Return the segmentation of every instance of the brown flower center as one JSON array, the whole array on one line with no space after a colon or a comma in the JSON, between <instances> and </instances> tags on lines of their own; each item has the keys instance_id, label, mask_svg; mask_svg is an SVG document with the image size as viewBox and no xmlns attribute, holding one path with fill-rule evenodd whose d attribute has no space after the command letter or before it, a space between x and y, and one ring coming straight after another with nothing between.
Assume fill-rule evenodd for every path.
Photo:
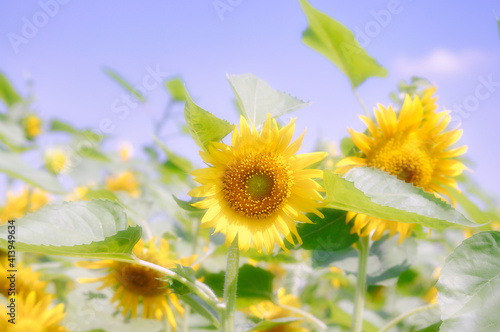
<instances>
[{"instance_id":1,"label":"brown flower center","mask_svg":"<svg viewBox=\"0 0 500 332\"><path fill-rule=\"evenodd\" d=\"M258 218L270 216L283 206L290 194L293 183L292 173L289 169L288 165L284 162L281 155L270 153L252 153L229 164L225 172L223 179L223 193L226 200L234 211L247 217L254 218Z\"/></svg>"},{"instance_id":2,"label":"brown flower center","mask_svg":"<svg viewBox=\"0 0 500 332\"><path fill-rule=\"evenodd\" d=\"M160 280L162 276L161 274L151 269L137 265L137 264L124 263L116 270L116 276L120 283L122 285L128 290L136 294L144 296L154 296L163 294L167 292L166 283Z\"/></svg>"},{"instance_id":3,"label":"brown flower center","mask_svg":"<svg viewBox=\"0 0 500 332\"><path fill-rule=\"evenodd\" d=\"M367 157L367 165L373 167L380 169L398 177L399 179L425 189L428 189L432 181L432 176L434 172L435 162L430 156L428 151L422 141L417 136L399 133L388 139L381 142L377 145Z\"/></svg>"}]
</instances>

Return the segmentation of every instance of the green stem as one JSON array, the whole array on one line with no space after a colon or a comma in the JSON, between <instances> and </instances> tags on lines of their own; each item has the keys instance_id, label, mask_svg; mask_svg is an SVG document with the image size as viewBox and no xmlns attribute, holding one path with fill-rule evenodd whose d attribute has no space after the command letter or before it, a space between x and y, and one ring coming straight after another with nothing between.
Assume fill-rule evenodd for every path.
<instances>
[{"instance_id":1,"label":"green stem","mask_svg":"<svg viewBox=\"0 0 500 332\"><path fill-rule=\"evenodd\" d=\"M424 306L418 307L400 315L395 318L388 323L382 328L378 331L381 332L385 332L389 331L389 329L396 325L408 317L421 312L434 309L439 307L440 306L436 303L427 305Z\"/></svg>"},{"instance_id":2,"label":"green stem","mask_svg":"<svg viewBox=\"0 0 500 332\"><path fill-rule=\"evenodd\" d=\"M363 324L363 317L364 303L366 291L366 270L369 251L369 237L365 236L360 239L357 246L359 251L358 272L355 294L354 310L351 331L354 332L361 332Z\"/></svg>"},{"instance_id":3,"label":"green stem","mask_svg":"<svg viewBox=\"0 0 500 332\"><path fill-rule=\"evenodd\" d=\"M366 107L363 101L360 96L354 88L353 91L353 92L356 97L361 105L363 109L366 116L369 117L370 117L370 115L367 108Z\"/></svg>"},{"instance_id":4,"label":"green stem","mask_svg":"<svg viewBox=\"0 0 500 332\"><path fill-rule=\"evenodd\" d=\"M225 279L223 301L223 306L220 307L221 319L220 332L232 332L234 329L234 315L236 300L237 285L239 266L239 255L238 240L237 236L229 247L227 255L227 265Z\"/></svg>"}]
</instances>

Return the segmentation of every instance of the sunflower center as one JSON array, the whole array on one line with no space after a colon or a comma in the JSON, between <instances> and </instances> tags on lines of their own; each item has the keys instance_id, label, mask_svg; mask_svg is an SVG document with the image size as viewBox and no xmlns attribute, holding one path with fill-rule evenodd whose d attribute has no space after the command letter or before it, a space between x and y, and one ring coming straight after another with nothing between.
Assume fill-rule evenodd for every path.
<instances>
[{"instance_id":1,"label":"sunflower center","mask_svg":"<svg viewBox=\"0 0 500 332\"><path fill-rule=\"evenodd\" d=\"M150 296L161 295L167 292L166 284L159 279L162 275L151 269L134 264L124 263L117 271L116 276L120 283L124 287L128 290L136 294L144 296Z\"/></svg>"},{"instance_id":2,"label":"sunflower center","mask_svg":"<svg viewBox=\"0 0 500 332\"><path fill-rule=\"evenodd\" d=\"M223 193L226 200L234 211L247 217L254 218L263 218L271 215L277 211L286 201L291 194L291 188L293 184L293 179L288 167L281 155L270 153L252 153L242 158L236 160L228 165L223 180Z\"/></svg>"},{"instance_id":3,"label":"sunflower center","mask_svg":"<svg viewBox=\"0 0 500 332\"><path fill-rule=\"evenodd\" d=\"M250 195L254 200L258 200L263 199L271 194L274 183L273 179L269 175L265 174L257 173L250 177L247 182L247 190Z\"/></svg>"},{"instance_id":4,"label":"sunflower center","mask_svg":"<svg viewBox=\"0 0 500 332\"><path fill-rule=\"evenodd\" d=\"M429 152L425 149L422 141L417 137L408 135L403 133L399 133L390 138L379 143L367 157L367 166L374 167L380 169L398 177L399 179L425 189L428 189L432 181L432 176L434 172L435 162L430 156Z\"/></svg>"}]
</instances>

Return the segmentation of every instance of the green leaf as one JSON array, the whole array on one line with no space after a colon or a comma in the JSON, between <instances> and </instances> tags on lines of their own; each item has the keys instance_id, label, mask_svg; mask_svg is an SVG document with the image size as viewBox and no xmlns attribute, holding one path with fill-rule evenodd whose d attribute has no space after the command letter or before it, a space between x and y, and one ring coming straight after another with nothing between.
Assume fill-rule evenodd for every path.
<instances>
[{"instance_id":1,"label":"green leaf","mask_svg":"<svg viewBox=\"0 0 500 332\"><path fill-rule=\"evenodd\" d=\"M196 312L211 322L214 326L219 327L219 322L218 313L209 305L199 297L194 294L189 294L185 295L181 295L177 297L186 304Z\"/></svg>"},{"instance_id":2,"label":"green leaf","mask_svg":"<svg viewBox=\"0 0 500 332\"><path fill-rule=\"evenodd\" d=\"M329 206L334 208L361 213L388 220L410 223L416 223L425 226L438 229L460 225L470 227L482 226L470 220L452 206L433 195L419 188L400 180L396 177L377 169L364 167L358 167L352 169L342 177L327 169L324 174L325 186L327 193L327 198L330 202ZM474 221L483 222L484 218Z\"/></svg>"},{"instance_id":3,"label":"green leaf","mask_svg":"<svg viewBox=\"0 0 500 332\"><path fill-rule=\"evenodd\" d=\"M258 252L256 249L252 248L245 253L241 253L242 257L246 257L260 262L270 262L279 264L283 263L286 264L297 263L297 259L291 255L287 253L281 252L275 255L270 255L265 252Z\"/></svg>"},{"instance_id":4,"label":"green leaf","mask_svg":"<svg viewBox=\"0 0 500 332\"><path fill-rule=\"evenodd\" d=\"M73 134L78 134L80 131L77 130L72 126L68 124L58 120L52 120L50 127L50 130L53 131L61 131Z\"/></svg>"},{"instance_id":5,"label":"green leaf","mask_svg":"<svg viewBox=\"0 0 500 332\"><path fill-rule=\"evenodd\" d=\"M220 119L196 105L191 99L186 90L186 96L187 100L185 106L185 111L184 113L187 126L190 134L195 142L202 150L207 151L211 142L217 142L221 140L231 132L235 127L225 120Z\"/></svg>"},{"instance_id":6,"label":"green leaf","mask_svg":"<svg viewBox=\"0 0 500 332\"><path fill-rule=\"evenodd\" d=\"M340 147L342 154L345 157L352 156L354 153L355 144L350 136L346 136L348 137L345 137L341 140Z\"/></svg>"},{"instance_id":7,"label":"green leaf","mask_svg":"<svg viewBox=\"0 0 500 332\"><path fill-rule=\"evenodd\" d=\"M4 74L0 72L0 99L2 99L8 107L12 106L16 103L22 101L22 99L12 86Z\"/></svg>"},{"instance_id":8,"label":"green leaf","mask_svg":"<svg viewBox=\"0 0 500 332\"><path fill-rule=\"evenodd\" d=\"M106 189L101 189L97 190L89 189L85 194L84 198L86 199L93 200L91 199L98 200L107 200L118 203L122 205L119 199L114 192L111 191Z\"/></svg>"},{"instance_id":9,"label":"green leaf","mask_svg":"<svg viewBox=\"0 0 500 332\"><path fill-rule=\"evenodd\" d=\"M372 76L387 77L387 70L382 67L360 47L352 32L339 22L312 7L306 0L301 0L301 5L303 10L307 17L309 25L303 34L303 42L310 47L321 53L334 63L349 79L353 88L356 88L368 78Z\"/></svg>"},{"instance_id":10,"label":"green leaf","mask_svg":"<svg viewBox=\"0 0 500 332\"><path fill-rule=\"evenodd\" d=\"M82 136L79 138L86 139L87 139L94 142L99 142L102 140L103 136L102 134L98 134L89 130L80 130L76 129L71 125L67 123L63 122L59 120L53 120L51 123L50 127L50 131L63 132L69 133L70 134Z\"/></svg>"},{"instance_id":11,"label":"green leaf","mask_svg":"<svg viewBox=\"0 0 500 332\"><path fill-rule=\"evenodd\" d=\"M26 137L24 131L20 125L16 123L8 121L0 121L0 141L1 141L10 148L15 151L22 151L25 149L21 147L27 143Z\"/></svg>"},{"instance_id":12,"label":"green leaf","mask_svg":"<svg viewBox=\"0 0 500 332\"><path fill-rule=\"evenodd\" d=\"M172 196L179 207L183 209L184 210L191 212L200 212L204 213L204 210L202 210L191 205L192 204L197 202L201 200L200 198L192 198L191 201L185 201L178 198L174 195L172 195Z\"/></svg>"},{"instance_id":13,"label":"green leaf","mask_svg":"<svg viewBox=\"0 0 500 332\"><path fill-rule=\"evenodd\" d=\"M281 317L283 318L279 318L271 320L267 320L259 322L258 324L247 332L258 331L271 330L275 327L281 325L292 323L301 320L301 318L295 317Z\"/></svg>"},{"instance_id":14,"label":"green leaf","mask_svg":"<svg viewBox=\"0 0 500 332\"><path fill-rule=\"evenodd\" d=\"M498 18L497 20L497 24L499 32L500 35L500 21Z\"/></svg>"},{"instance_id":15,"label":"green leaf","mask_svg":"<svg viewBox=\"0 0 500 332\"><path fill-rule=\"evenodd\" d=\"M177 78L166 81L165 84L168 90L171 94L174 100L179 101L186 101L186 97L184 88L184 84L182 82L179 78Z\"/></svg>"},{"instance_id":16,"label":"green leaf","mask_svg":"<svg viewBox=\"0 0 500 332\"><path fill-rule=\"evenodd\" d=\"M0 172L4 172L11 176L25 181L37 187L39 187L47 191L57 193L63 193L64 191L55 176L43 170L36 170L23 160L20 155L0 150Z\"/></svg>"},{"instance_id":17,"label":"green leaf","mask_svg":"<svg viewBox=\"0 0 500 332\"><path fill-rule=\"evenodd\" d=\"M83 157L86 158L92 159L105 162L109 162L110 160L108 156L107 156L96 148L89 146L84 146L78 150L78 154Z\"/></svg>"},{"instance_id":18,"label":"green leaf","mask_svg":"<svg viewBox=\"0 0 500 332\"><path fill-rule=\"evenodd\" d=\"M239 302L244 301L246 305L251 301L259 301L268 300L272 301L273 297L273 292L272 283L274 276L271 272L248 264L246 264L239 268L237 291L237 298ZM211 288L218 297L223 297L225 272L221 271L220 273L206 275L204 283Z\"/></svg>"},{"instance_id":19,"label":"green leaf","mask_svg":"<svg viewBox=\"0 0 500 332\"><path fill-rule=\"evenodd\" d=\"M15 250L19 251L34 252L45 254L107 259L132 259L132 249L141 236L141 227L128 227L128 221L121 205L108 201L94 200L91 201L65 202L60 204L48 205L15 221ZM0 225L0 247L7 249L9 244L7 241L9 233L13 228L9 228L10 224Z\"/></svg>"},{"instance_id":20,"label":"green leaf","mask_svg":"<svg viewBox=\"0 0 500 332\"><path fill-rule=\"evenodd\" d=\"M438 293L437 300L441 310L441 318L443 323L439 331L474 331L495 332L500 330L500 317L499 313L500 303L500 231L488 231L476 234L462 242L447 259L441 271L440 277L436 286Z\"/></svg>"},{"instance_id":21,"label":"green leaf","mask_svg":"<svg viewBox=\"0 0 500 332\"><path fill-rule=\"evenodd\" d=\"M136 96L139 101L144 102L145 98L127 82L118 74L114 71L110 69L106 68L105 70L104 68L105 73L107 74L133 95Z\"/></svg>"},{"instance_id":22,"label":"green leaf","mask_svg":"<svg viewBox=\"0 0 500 332\"><path fill-rule=\"evenodd\" d=\"M297 227L298 232L304 243L299 247L301 248L310 250L333 251L338 251L346 248L350 246L358 240L358 236L355 234L350 234L351 225L346 224L345 220L346 216L346 211L325 208L319 210L324 214L325 218L321 218L311 213L307 215L314 224L302 223L298 224Z\"/></svg>"},{"instance_id":23,"label":"green leaf","mask_svg":"<svg viewBox=\"0 0 500 332\"><path fill-rule=\"evenodd\" d=\"M162 141L155 136L154 135L154 139L155 143L159 145L160 147L165 153L167 155L168 161L184 172L188 173L192 170L192 166L190 161L187 159L176 154L169 149L167 147Z\"/></svg>"},{"instance_id":24,"label":"green leaf","mask_svg":"<svg viewBox=\"0 0 500 332\"><path fill-rule=\"evenodd\" d=\"M398 238L394 236L390 238L386 235L379 240L374 242L370 249L367 264L367 284L372 285L383 285L388 286L394 284L401 273L409 269L417 254L417 245L415 239L411 238L407 238L403 243L398 244ZM319 256L318 252L313 252L313 266L327 266L332 265L342 269L345 273L357 275L358 267L358 251L352 248L348 248L344 250L331 254L325 253Z\"/></svg>"},{"instance_id":25,"label":"green leaf","mask_svg":"<svg viewBox=\"0 0 500 332\"><path fill-rule=\"evenodd\" d=\"M265 122L267 118L267 114L270 113L272 117L278 117L284 114L292 112L309 105L309 103L302 101L283 92L275 90L269 86L266 82L252 74L245 74L241 75L227 75L228 80L237 98L239 108L243 114L243 116L257 126Z\"/></svg>"},{"instance_id":26,"label":"green leaf","mask_svg":"<svg viewBox=\"0 0 500 332\"><path fill-rule=\"evenodd\" d=\"M442 326L442 321L440 321L427 327L419 330L415 332L439 332L440 330L441 324Z\"/></svg>"}]
</instances>

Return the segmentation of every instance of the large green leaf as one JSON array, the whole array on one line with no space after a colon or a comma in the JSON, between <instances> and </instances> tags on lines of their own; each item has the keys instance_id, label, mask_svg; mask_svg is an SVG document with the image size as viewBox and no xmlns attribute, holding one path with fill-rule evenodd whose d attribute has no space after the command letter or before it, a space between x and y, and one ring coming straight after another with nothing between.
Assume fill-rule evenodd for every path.
<instances>
[{"instance_id":1,"label":"large green leaf","mask_svg":"<svg viewBox=\"0 0 500 332\"><path fill-rule=\"evenodd\" d=\"M186 101L184 114L188 130L196 144L203 150L207 152L210 142L219 141L230 133L235 127L225 120L219 119L214 115L198 106L193 102L186 90L186 95L187 101Z\"/></svg>"},{"instance_id":2,"label":"large green leaf","mask_svg":"<svg viewBox=\"0 0 500 332\"><path fill-rule=\"evenodd\" d=\"M0 99L2 99L8 107L12 106L16 103L22 101L22 99L12 86L6 77L0 71Z\"/></svg>"},{"instance_id":3,"label":"large green leaf","mask_svg":"<svg viewBox=\"0 0 500 332\"><path fill-rule=\"evenodd\" d=\"M58 193L63 193L64 191L55 176L45 171L34 169L17 154L0 150L0 172L4 172L13 177L21 179L33 185L41 188L47 191Z\"/></svg>"},{"instance_id":4,"label":"large green leaf","mask_svg":"<svg viewBox=\"0 0 500 332\"><path fill-rule=\"evenodd\" d=\"M247 119L257 126L265 122L269 112L273 118L284 114L289 113L309 105L309 103L302 101L283 92L275 90L269 86L266 82L252 74L244 74L242 75L227 75L228 80L237 98L239 108Z\"/></svg>"},{"instance_id":5,"label":"large green leaf","mask_svg":"<svg viewBox=\"0 0 500 332\"><path fill-rule=\"evenodd\" d=\"M302 8L307 17L309 25L303 34L303 42L328 58L349 78L353 88L357 87L368 78L372 76L376 76L383 77L387 76L387 70L382 67L360 47L352 32L343 25L325 14L315 9L305 0L300 0Z\"/></svg>"},{"instance_id":6,"label":"large green leaf","mask_svg":"<svg viewBox=\"0 0 500 332\"><path fill-rule=\"evenodd\" d=\"M273 298L273 290L272 283L274 276L271 272L265 270L248 264L246 264L239 268L237 291L237 298L240 303L243 302L247 305L253 301L272 300ZM225 272L216 273L207 275L205 277L204 283L210 287L218 297L223 297Z\"/></svg>"},{"instance_id":7,"label":"large green leaf","mask_svg":"<svg viewBox=\"0 0 500 332\"><path fill-rule=\"evenodd\" d=\"M135 96L136 96L139 101L144 102L145 98L124 79L117 73L114 71L108 68L107 68L103 70L112 78L123 87L128 91Z\"/></svg>"},{"instance_id":8,"label":"large green leaf","mask_svg":"<svg viewBox=\"0 0 500 332\"><path fill-rule=\"evenodd\" d=\"M415 223L436 229L457 225L472 227L482 226L474 222L447 203L434 195L412 185L400 180L396 177L377 169L364 167L352 168L344 177L334 173L330 170L326 170L324 174L325 184L329 206L343 210L361 213L388 220L410 223ZM482 215L481 219L473 221L482 222L487 221Z\"/></svg>"},{"instance_id":9,"label":"large green leaf","mask_svg":"<svg viewBox=\"0 0 500 332\"><path fill-rule=\"evenodd\" d=\"M179 78L177 78L166 81L165 84L168 90L171 94L174 100L179 101L186 101L184 86L182 82Z\"/></svg>"},{"instance_id":10,"label":"large green leaf","mask_svg":"<svg viewBox=\"0 0 500 332\"><path fill-rule=\"evenodd\" d=\"M14 229L10 223L0 226L0 247L8 248L9 232L15 229L15 250L57 255L114 259L132 259L131 253L134 246L141 236L141 227L128 227L128 220L121 206L110 201L95 200L91 201L65 202L60 204L48 205L15 221Z\"/></svg>"},{"instance_id":11,"label":"large green leaf","mask_svg":"<svg viewBox=\"0 0 500 332\"><path fill-rule=\"evenodd\" d=\"M312 213L307 215L314 224L302 223L297 226L297 230L303 241L301 248L310 250L331 251L336 251L344 249L350 246L358 240L358 236L355 234L350 234L351 226L345 223L346 211L324 208L319 210L324 214L325 218L321 218Z\"/></svg>"},{"instance_id":12,"label":"large green leaf","mask_svg":"<svg viewBox=\"0 0 500 332\"><path fill-rule=\"evenodd\" d=\"M440 306L442 323L440 332L455 331L471 331L494 332L500 331L500 317L499 313L500 299L500 231L489 231L476 234L463 242L447 259L441 271L440 277L436 287L438 291L437 300Z\"/></svg>"}]
</instances>

